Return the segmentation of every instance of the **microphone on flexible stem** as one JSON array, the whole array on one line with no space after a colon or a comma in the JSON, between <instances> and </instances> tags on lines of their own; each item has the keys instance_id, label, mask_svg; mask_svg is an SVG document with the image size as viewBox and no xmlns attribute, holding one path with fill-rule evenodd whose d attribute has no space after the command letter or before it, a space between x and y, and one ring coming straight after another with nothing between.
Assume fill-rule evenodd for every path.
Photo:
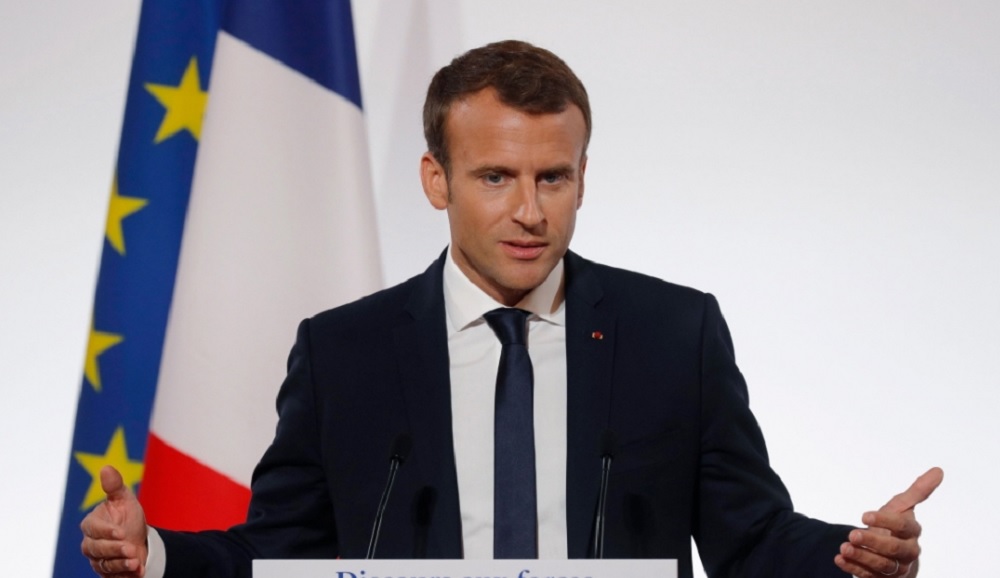
<instances>
[{"instance_id":1,"label":"microphone on flexible stem","mask_svg":"<svg viewBox=\"0 0 1000 578\"><path fill-rule=\"evenodd\" d=\"M413 504L414 549L413 558L418 559L423 559L427 558L428 537L437 500L437 490L433 487L425 486L418 492Z\"/></svg>"},{"instance_id":2,"label":"microphone on flexible stem","mask_svg":"<svg viewBox=\"0 0 1000 578\"><path fill-rule=\"evenodd\" d=\"M412 445L412 441L409 435L400 433L394 438L390 446L390 467L386 486L381 496L378 506L367 553L366 559L373 559L385 511L398 469L408 456Z\"/></svg>"},{"instance_id":3,"label":"microphone on flexible stem","mask_svg":"<svg viewBox=\"0 0 1000 578\"><path fill-rule=\"evenodd\" d=\"M611 465L617 449L617 440L613 431L605 429L602 434L599 446L599 453L602 463L601 480L593 532L593 553L595 559L604 559L604 548L606 500Z\"/></svg>"}]
</instances>

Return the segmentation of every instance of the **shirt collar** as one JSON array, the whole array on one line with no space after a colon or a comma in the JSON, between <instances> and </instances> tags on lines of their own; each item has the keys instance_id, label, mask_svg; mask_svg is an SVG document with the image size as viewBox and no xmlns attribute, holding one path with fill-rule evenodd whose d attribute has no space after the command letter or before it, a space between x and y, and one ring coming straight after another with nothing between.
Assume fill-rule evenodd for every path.
<instances>
[{"instance_id":1,"label":"shirt collar","mask_svg":"<svg viewBox=\"0 0 1000 578\"><path fill-rule=\"evenodd\" d=\"M453 334L463 330L481 320L484 313L503 306L479 288L465 275L454 261L452 250L449 249L443 273L443 284L446 314L449 322L449 332ZM516 306L532 313L532 317L560 326L565 324L565 301L562 295L564 272L564 264L562 258L542 283L526 295Z\"/></svg>"}]
</instances>

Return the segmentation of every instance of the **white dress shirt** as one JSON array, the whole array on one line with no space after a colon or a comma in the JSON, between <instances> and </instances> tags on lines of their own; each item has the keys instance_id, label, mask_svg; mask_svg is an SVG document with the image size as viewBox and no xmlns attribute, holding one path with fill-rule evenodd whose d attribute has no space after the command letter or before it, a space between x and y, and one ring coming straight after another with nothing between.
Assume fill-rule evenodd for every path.
<instances>
[{"instance_id":1,"label":"white dress shirt","mask_svg":"<svg viewBox=\"0 0 1000 578\"><path fill-rule=\"evenodd\" d=\"M493 557L494 424L495 388L501 350L501 343L482 317L484 313L503 306L474 285L459 269L449 251L443 275L450 367L453 431L465 559L489 559ZM561 260L544 282L525 297L516 307L532 312L529 318L528 349L534 373L534 418L539 558L568 558L566 514L567 377L565 327L565 309L563 299L563 264Z\"/></svg>"}]
</instances>

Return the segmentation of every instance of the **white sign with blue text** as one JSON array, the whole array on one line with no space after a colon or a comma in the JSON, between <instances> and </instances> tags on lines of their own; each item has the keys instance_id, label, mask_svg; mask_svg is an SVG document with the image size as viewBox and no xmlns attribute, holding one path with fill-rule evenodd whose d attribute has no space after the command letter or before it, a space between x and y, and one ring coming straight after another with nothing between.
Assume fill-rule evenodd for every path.
<instances>
[{"instance_id":1,"label":"white sign with blue text","mask_svg":"<svg viewBox=\"0 0 1000 578\"><path fill-rule=\"evenodd\" d=\"M287 578L292 575L298 578L677 578L677 560L603 560L254 560L253 565L253 578Z\"/></svg>"}]
</instances>

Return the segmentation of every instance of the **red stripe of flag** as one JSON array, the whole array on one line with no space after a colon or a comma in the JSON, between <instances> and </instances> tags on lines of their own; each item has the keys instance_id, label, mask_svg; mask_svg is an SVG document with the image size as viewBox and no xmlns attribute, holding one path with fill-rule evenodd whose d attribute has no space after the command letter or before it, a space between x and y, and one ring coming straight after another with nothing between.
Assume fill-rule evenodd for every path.
<instances>
[{"instance_id":1,"label":"red stripe of flag","mask_svg":"<svg viewBox=\"0 0 1000 578\"><path fill-rule=\"evenodd\" d=\"M172 530L224 529L245 521L251 494L249 489L172 447L151 433L148 442L145 461L145 473L141 484L139 497L150 525Z\"/></svg>"}]
</instances>

